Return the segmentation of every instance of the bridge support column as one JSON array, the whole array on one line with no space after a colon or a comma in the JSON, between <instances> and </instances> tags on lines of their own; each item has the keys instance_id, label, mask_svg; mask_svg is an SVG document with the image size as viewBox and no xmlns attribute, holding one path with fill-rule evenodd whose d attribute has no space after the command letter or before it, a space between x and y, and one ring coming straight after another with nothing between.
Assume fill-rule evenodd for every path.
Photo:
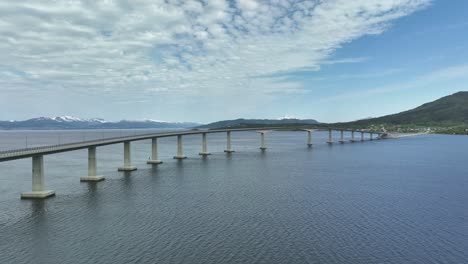
<instances>
[{"instance_id":1,"label":"bridge support column","mask_svg":"<svg viewBox=\"0 0 468 264\"><path fill-rule=\"evenodd\" d=\"M202 133L202 152L199 153L199 155L208 156L206 155L210 155L212 154L207 151L207 135L206 133Z\"/></svg>"},{"instance_id":2,"label":"bridge support column","mask_svg":"<svg viewBox=\"0 0 468 264\"><path fill-rule=\"evenodd\" d=\"M344 130L340 130L340 138L339 142L342 144L344 144L345 143L344 138Z\"/></svg>"},{"instance_id":3,"label":"bridge support column","mask_svg":"<svg viewBox=\"0 0 468 264\"><path fill-rule=\"evenodd\" d=\"M327 143L329 144L333 144L332 131L331 129L328 130L329 134L329 135Z\"/></svg>"},{"instance_id":4,"label":"bridge support column","mask_svg":"<svg viewBox=\"0 0 468 264\"><path fill-rule=\"evenodd\" d=\"M124 166L117 169L120 171L133 171L137 169L136 167L131 165L131 143L130 141L126 141L125 143L124 141Z\"/></svg>"},{"instance_id":5,"label":"bridge support column","mask_svg":"<svg viewBox=\"0 0 468 264\"><path fill-rule=\"evenodd\" d=\"M307 143L308 147L312 147L313 143L312 145L312 130L307 130L308 134L308 139Z\"/></svg>"},{"instance_id":6,"label":"bridge support column","mask_svg":"<svg viewBox=\"0 0 468 264\"><path fill-rule=\"evenodd\" d=\"M173 157L175 158L173 159L180 159L178 160L186 159L187 157L183 155L183 148L182 139L182 135L178 135L177 138L177 155Z\"/></svg>"},{"instance_id":7,"label":"bridge support column","mask_svg":"<svg viewBox=\"0 0 468 264\"><path fill-rule=\"evenodd\" d=\"M261 144L260 148L261 150L265 150L267 149L265 139L265 135L266 131L259 131L259 132L261 136Z\"/></svg>"},{"instance_id":8,"label":"bridge support column","mask_svg":"<svg viewBox=\"0 0 468 264\"><path fill-rule=\"evenodd\" d=\"M373 133L371 131L370 135L370 139L372 142L373 138Z\"/></svg>"},{"instance_id":9,"label":"bridge support column","mask_svg":"<svg viewBox=\"0 0 468 264\"><path fill-rule=\"evenodd\" d=\"M55 192L51 190L44 190L44 176L43 155L32 156L32 192L24 192L20 195L22 199L42 199L50 197L55 195Z\"/></svg>"},{"instance_id":10,"label":"bridge support column","mask_svg":"<svg viewBox=\"0 0 468 264\"><path fill-rule=\"evenodd\" d=\"M154 165L163 163L162 161L158 159L158 147L157 138L152 138L152 154L151 159L147 161L147 164L154 164Z\"/></svg>"},{"instance_id":11,"label":"bridge support column","mask_svg":"<svg viewBox=\"0 0 468 264\"><path fill-rule=\"evenodd\" d=\"M96 147L89 147L88 150L88 176L86 176L80 177L80 181L85 182L90 182L101 181L105 179L104 176L96 176L97 168L96 151Z\"/></svg>"},{"instance_id":12,"label":"bridge support column","mask_svg":"<svg viewBox=\"0 0 468 264\"><path fill-rule=\"evenodd\" d=\"M366 140L364 138L364 132L360 132L361 134L361 141L362 141Z\"/></svg>"},{"instance_id":13,"label":"bridge support column","mask_svg":"<svg viewBox=\"0 0 468 264\"><path fill-rule=\"evenodd\" d=\"M353 129L351 132L351 138L350 142L353 142L353 144L356 140L355 139L355 132Z\"/></svg>"},{"instance_id":14,"label":"bridge support column","mask_svg":"<svg viewBox=\"0 0 468 264\"><path fill-rule=\"evenodd\" d=\"M224 150L224 152L228 153L232 153L236 151L232 150L231 141L231 131L227 131L227 141L226 150Z\"/></svg>"}]
</instances>

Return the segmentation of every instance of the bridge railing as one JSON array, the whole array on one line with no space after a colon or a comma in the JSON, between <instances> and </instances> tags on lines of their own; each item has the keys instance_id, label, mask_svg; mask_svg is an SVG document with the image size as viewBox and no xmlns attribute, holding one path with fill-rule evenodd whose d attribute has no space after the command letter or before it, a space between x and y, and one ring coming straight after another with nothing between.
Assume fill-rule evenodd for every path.
<instances>
[{"instance_id":1,"label":"bridge railing","mask_svg":"<svg viewBox=\"0 0 468 264\"><path fill-rule=\"evenodd\" d=\"M112 137L103 139L97 139L73 142L69 143L42 146L7 150L0 151L0 158L7 158L12 156L31 155L36 153L60 150L74 147L79 148L82 146L91 145L95 143L97 145L99 144L116 143L122 142L128 140L138 140L161 136L175 136L179 134L194 134L211 133L231 131L249 131L262 129L271 130L292 129L285 127L268 127L264 128L253 128L208 130L187 130L171 131L156 133L148 133L133 135ZM352 131L347 129L340 129L320 127L311 127L308 129L327 130L335 130ZM356 130L356 132L365 132L369 133L373 131ZM305 129L303 126L301 129Z\"/></svg>"},{"instance_id":2,"label":"bridge railing","mask_svg":"<svg viewBox=\"0 0 468 264\"><path fill-rule=\"evenodd\" d=\"M122 140L128 139L132 139L136 137L140 137L142 136L146 137L152 135L156 135L154 136L158 135L154 133L146 133L144 134L133 135L127 136L123 136L111 137L103 139L97 139L73 142L61 144L48 145L33 147L31 147L15 149L4 150L0 151L0 156L3 155L11 153L30 152L36 150L51 150L55 148L66 147L83 144L88 144L108 141L121 139Z\"/></svg>"},{"instance_id":3,"label":"bridge railing","mask_svg":"<svg viewBox=\"0 0 468 264\"><path fill-rule=\"evenodd\" d=\"M146 138L152 136L165 135L163 134L173 133L177 136L177 133L188 133L193 132L193 134L200 134L204 132L211 133L217 130L180 130L178 131L171 131L156 133L148 133L133 135L112 137L106 138L97 139L73 142L61 144L48 145L35 147L20 148L16 149L4 150L0 151L0 157L10 156L7 154L17 155L21 153L32 152L36 150L41 151L46 151L53 150L66 147L83 145L95 143L98 144L104 143L110 141L115 141L136 140L140 138ZM234 130L242 131L245 130L254 130L257 128L249 128L247 129L231 129ZM224 129L227 131L228 129Z\"/></svg>"}]
</instances>

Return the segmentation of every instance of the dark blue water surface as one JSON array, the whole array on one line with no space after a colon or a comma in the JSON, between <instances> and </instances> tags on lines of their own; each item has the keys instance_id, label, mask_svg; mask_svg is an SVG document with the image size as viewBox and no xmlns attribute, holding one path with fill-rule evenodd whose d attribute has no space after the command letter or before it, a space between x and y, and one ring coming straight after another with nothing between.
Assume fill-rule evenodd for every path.
<instances>
[{"instance_id":1,"label":"dark blue water surface","mask_svg":"<svg viewBox=\"0 0 468 264\"><path fill-rule=\"evenodd\" d=\"M150 166L145 163L150 154L150 140L132 143L132 160L138 171L123 173L116 170L123 162L123 145L116 145L98 148L98 173L106 176L106 180L98 183L79 183L79 177L87 174L87 150L45 156L46 187L57 192L57 196L44 201L19 200L20 192L31 190L31 159L0 163L0 263L424 263L468 263L468 136L425 135L392 140L326 145L326 133L314 133L314 147L307 149L305 132L273 132L267 135L268 150L263 153L259 150L259 136L252 132L233 133L233 148L238 151L230 155L224 154L225 134L209 135L209 150L214 154L205 159L199 156L201 135L184 137L184 152L189 158L180 162L173 160L176 149L174 138L161 139L159 149L164 165ZM39 132L0 132L0 147L7 148L24 145L26 133L30 144L45 144L63 140L82 140L84 131ZM112 136L123 131L91 131L87 138Z\"/></svg>"}]
</instances>

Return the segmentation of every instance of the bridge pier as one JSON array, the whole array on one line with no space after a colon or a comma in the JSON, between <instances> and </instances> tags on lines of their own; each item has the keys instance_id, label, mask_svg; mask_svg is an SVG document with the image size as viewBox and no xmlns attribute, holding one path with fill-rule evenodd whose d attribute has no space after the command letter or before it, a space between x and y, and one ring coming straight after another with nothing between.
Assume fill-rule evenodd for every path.
<instances>
[{"instance_id":1,"label":"bridge pier","mask_svg":"<svg viewBox=\"0 0 468 264\"><path fill-rule=\"evenodd\" d=\"M226 149L223 151L227 153L232 153L236 151L232 150L231 141L231 131L227 131L227 142Z\"/></svg>"},{"instance_id":2,"label":"bridge pier","mask_svg":"<svg viewBox=\"0 0 468 264\"><path fill-rule=\"evenodd\" d=\"M266 131L258 131L256 132L260 133L261 137L261 144L260 149L264 151L265 150L267 149L265 139L265 135Z\"/></svg>"},{"instance_id":3,"label":"bridge pier","mask_svg":"<svg viewBox=\"0 0 468 264\"><path fill-rule=\"evenodd\" d=\"M124 166L119 168L118 167L118 171L133 171L138 169L136 167L131 165L131 142L129 141L125 141L124 144Z\"/></svg>"},{"instance_id":4,"label":"bridge pier","mask_svg":"<svg viewBox=\"0 0 468 264\"><path fill-rule=\"evenodd\" d=\"M355 132L353 129L351 132L351 138L350 142L354 143L356 141L355 138Z\"/></svg>"},{"instance_id":5,"label":"bridge pier","mask_svg":"<svg viewBox=\"0 0 468 264\"><path fill-rule=\"evenodd\" d=\"M182 135L178 135L177 138L177 155L173 157L175 158L173 159L183 160L181 159L186 159L187 157L183 155L183 150L182 139Z\"/></svg>"},{"instance_id":6,"label":"bridge pier","mask_svg":"<svg viewBox=\"0 0 468 264\"><path fill-rule=\"evenodd\" d=\"M21 199L42 199L50 197L55 195L55 191L49 190L44 190L44 166L43 155L32 156L32 192L25 192L21 193Z\"/></svg>"},{"instance_id":7,"label":"bridge pier","mask_svg":"<svg viewBox=\"0 0 468 264\"><path fill-rule=\"evenodd\" d=\"M329 144L333 144L332 131L331 129L328 130L329 134L329 135L327 143Z\"/></svg>"},{"instance_id":8,"label":"bridge pier","mask_svg":"<svg viewBox=\"0 0 468 264\"><path fill-rule=\"evenodd\" d=\"M206 155L210 155L212 154L207 151L207 135L206 133L202 133L202 152L199 153L199 155L208 156Z\"/></svg>"},{"instance_id":9,"label":"bridge pier","mask_svg":"<svg viewBox=\"0 0 468 264\"><path fill-rule=\"evenodd\" d=\"M340 130L340 138L339 142L342 144L344 144L345 143L344 138L344 130Z\"/></svg>"},{"instance_id":10,"label":"bridge pier","mask_svg":"<svg viewBox=\"0 0 468 264\"><path fill-rule=\"evenodd\" d=\"M97 168L96 151L96 147L94 146L88 148L88 176L86 176L80 177L80 181L85 182L92 182L101 181L105 179L104 176L96 176Z\"/></svg>"},{"instance_id":11,"label":"bridge pier","mask_svg":"<svg viewBox=\"0 0 468 264\"><path fill-rule=\"evenodd\" d=\"M305 131L309 132L308 133L308 138L307 143L308 147L312 147L313 143L312 145L312 131L314 131L310 129Z\"/></svg>"},{"instance_id":12,"label":"bridge pier","mask_svg":"<svg viewBox=\"0 0 468 264\"><path fill-rule=\"evenodd\" d=\"M98 146L110 145L124 143L124 163L122 167L118 168L119 171L132 171L137 169L131 162L131 141L152 139L152 156L148 162L150 164L158 164L162 162L158 158L157 141L159 137L172 137L177 136L177 155L173 157L176 159L186 159L183 154L182 135L202 134L202 151L199 155L209 155L207 147L207 133L222 133L227 132L227 144L225 152L229 153L234 152L231 148L231 132L236 131L255 131L261 134L260 150L267 150L265 134L269 131L282 128L262 127L264 128L248 128L236 130L228 129L221 129L213 131L183 131L149 134L145 135L103 139L98 141L80 142L56 146L47 146L35 148L20 149L0 152L0 162L22 159L32 157L32 191L21 193L21 199L40 199L49 197L55 195L55 191L51 190L44 190L44 155L60 153L82 149L88 149L88 175L80 177L80 181L99 181L105 178L102 176L97 176L97 154L96 150ZM327 143L333 144L333 131L340 131L341 135L340 142L344 142L344 131L351 131L351 142L359 140L355 135L355 132L361 133L361 141L365 141L365 133L369 133L370 140L374 140L374 136L382 140L391 137L385 130L380 130L376 129L375 132L366 129L350 130L339 128L335 129L331 128L325 128L305 129L302 127L295 127L296 130L308 132L307 146L312 146L312 131L317 130L325 132L328 130L328 139Z\"/></svg>"},{"instance_id":13,"label":"bridge pier","mask_svg":"<svg viewBox=\"0 0 468 264\"><path fill-rule=\"evenodd\" d=\"M152 154L151 159L147 161L147 164L152 164L154 165L163 163L162 161L158 159L158 148L157 139L159 138L152 138Z\"/></svg>"}]
</instances>

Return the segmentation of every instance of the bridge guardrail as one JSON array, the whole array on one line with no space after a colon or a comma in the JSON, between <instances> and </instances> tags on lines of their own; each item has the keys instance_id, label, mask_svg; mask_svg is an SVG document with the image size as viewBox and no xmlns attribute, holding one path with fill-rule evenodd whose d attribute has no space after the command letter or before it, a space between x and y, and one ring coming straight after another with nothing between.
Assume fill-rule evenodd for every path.
<instances>
[{"instance_id":1,"label":"bridge guardrail","mask_svg":"<svg viewBox=\"0 0 468 264\"><path fill-rule=\"evenodd\" d=\"M64 149L65 152L67 148L83 148L91 144L96 143L96 145L107 144L116 144L128 140L139 140L146 139L152 136L156 137L161 136L176 136L180 134L185 135L225 132L230 131L235 132L262 130L289 129L284 127L263 127L261 128L252 128L230 129L199 130L191 130L171 131L156 133L149 133L134 135L113 137L102 139L97 139L60 144L41 146L31 148L11 149L13 150L0 151L0 159L4 158L8 158L16 156L31 155L35 153L55 151ZM316 127L309 127L308 129L326 130L330 129L335 130L341 130L352 131L347 129ZM373 131L355 130L357 132L368 132L378 133ZM300 129L307 129L304 127L300 127Z\"/></svg>"}]
</instances>

